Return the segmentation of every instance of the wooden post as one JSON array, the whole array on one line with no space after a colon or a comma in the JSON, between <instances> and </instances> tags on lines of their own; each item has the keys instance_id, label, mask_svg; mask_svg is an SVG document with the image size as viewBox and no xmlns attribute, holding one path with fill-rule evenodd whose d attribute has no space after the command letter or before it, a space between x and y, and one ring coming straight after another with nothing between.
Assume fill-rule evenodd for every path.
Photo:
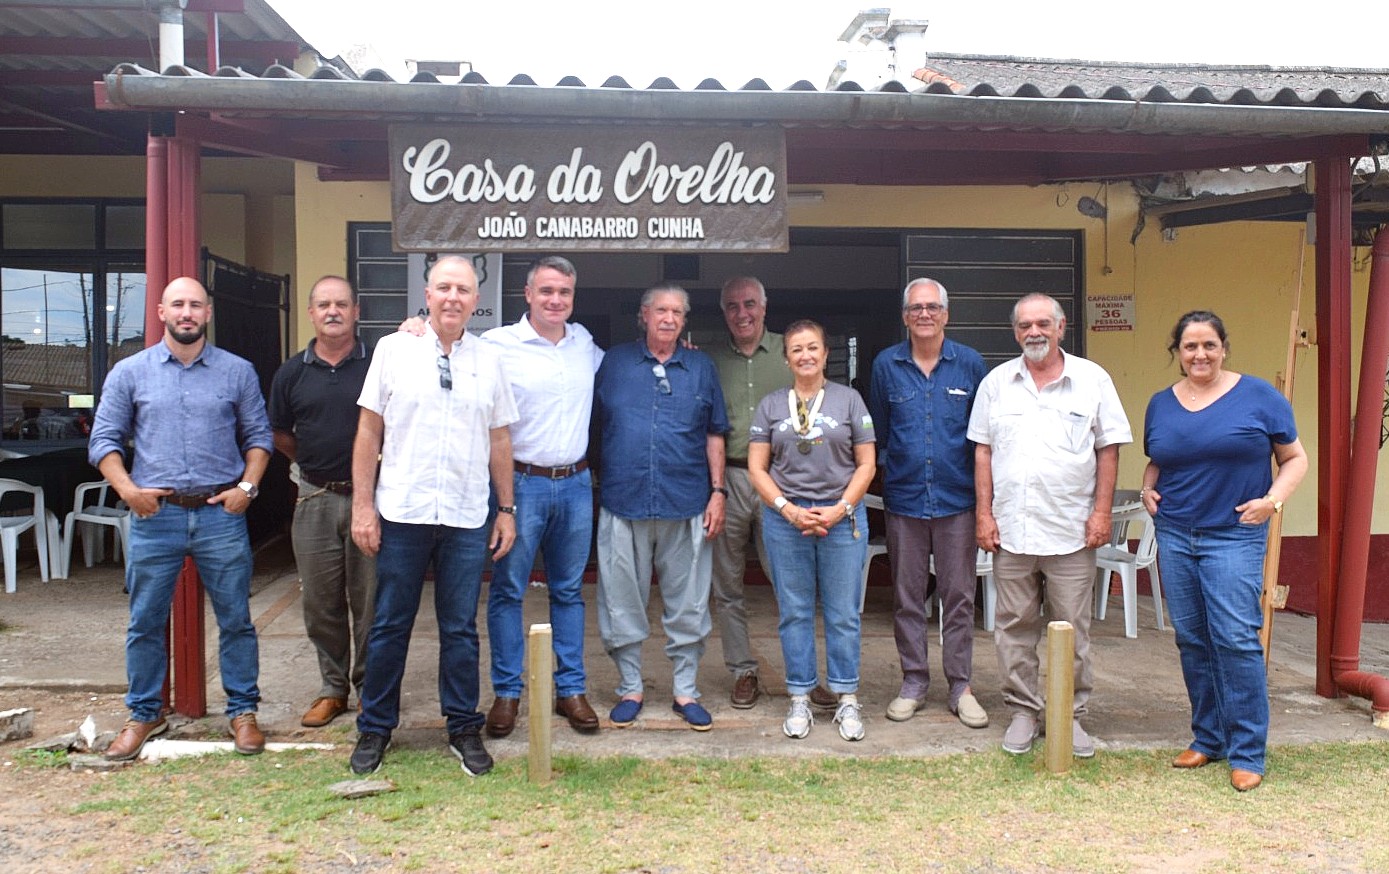
<instances>
[{"instance_id":1,"label":"wooden post","mask_svg":"<svg viewBox=\"0 0 1389 874\"><path fill-rule=\"evenodd\" d=\"M1047 669L1045 727L1045 761L1049 773L1066 773L1073 764L1072 724L1073 717L1075 632L1072 625L1064 621L1048 622L1047 635Z\"/></svg>"},{"instance_id":2,"label":"wooden post","mask_svg":"<svg viewBox=\"0 0 1389 874\"><path fill-rule=\"evenodd\" d=\"M551 758L553 709L554 703L552 632L550 624L535 624L530 627L528 638L528 727L529 731L528 778L532 783L547 784L552 780Z\"/></svg>"}]
</instances>

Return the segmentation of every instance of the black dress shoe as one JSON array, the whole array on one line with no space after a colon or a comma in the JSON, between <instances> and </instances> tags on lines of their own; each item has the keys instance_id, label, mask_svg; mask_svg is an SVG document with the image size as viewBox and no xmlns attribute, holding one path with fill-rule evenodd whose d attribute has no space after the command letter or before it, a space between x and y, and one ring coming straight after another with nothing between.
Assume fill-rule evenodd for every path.
<instances>
[{"instance_id":1,"label":"black dress shoe","mask_svg":"<svg viewBox=\"0 0 1389 874\"><path fill-rule=\"evenodd\" d=\"M369 732L361 732L350 760L350 767L353 773L360 775L374 773L381 765L384 755L390 744L390 736Z\"/></svg>"},{"instance_id":2,"label":"black dress shoe","mask_svg":"<svg viewBox=\"0 0 1389 874\"><path fill-rule=\"evenodd\" d=\"M511 734L515 727L519 706L519 698L505 697L497 697L486 718L486 731L489 736L495 738L503 738Z\"/></svg>"},{"instance_id":3,"label":"black dress shoe","mask_svg":"<svg viewBox=\"0 0 1389 874\"><path fill-rule=\"evenodd\" d=\"M600 721L598 716L586 699L585 695L581 693L574 695L560 698L556 700L555 707L556 712L564 716L575 731L586 733L595 732L599 729Z\"/></svg>"}]
</instances>

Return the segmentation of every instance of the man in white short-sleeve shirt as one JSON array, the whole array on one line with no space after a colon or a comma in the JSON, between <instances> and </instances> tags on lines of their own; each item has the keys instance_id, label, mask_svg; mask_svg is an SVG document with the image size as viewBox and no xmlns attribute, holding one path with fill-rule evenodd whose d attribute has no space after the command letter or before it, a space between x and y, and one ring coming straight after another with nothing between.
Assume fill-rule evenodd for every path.
<instances>
[{"instance_id":1,"label":"man in white short-sleeve shirt","mask_svg":"<svg viewBox=\"0 0 1389 874\"><path fill-rule=\"evenodd\" d=\"M1073 751L1078 758L1094 756L1094 742L1080 725L1092 687L1089 642L1091 603L1096 571L1094 550L1110 540L1110 516L1117 471L1119 445L1133 441L1129 424L1111 379L1099 365L1061 350L1066 321L1059 303L1047 295L1025 295L1014 307L1011 324L1024 354L991 370L979 387L966 436L976 444L977 545L994 554L994 573L997 589L995 637L1005 703L1013 714L1002 745L1011 754L1031 751L1044 703L1039 686L1038 646L1044 624L1041 609L1045 593L1047 619L1067 621L1075 628Z\"/></svg>"},{"instance_id":2,"label":"man in white short-sleeve shirt","mask_svg":"<svg viewBox=\"0 0 1389 874\"><path fill-rule=\"evenodd\" d=\"M507 553L515 539L511 446L508 426L517 419L516 406L495 349L465 331L478 300L477 280L470 260L445 255L430 270L426 291L429 319L422 336L401 332L379 340L358 402L361 410L353 454L353 539L365 553L377 555L378 585L375 616L368 641L358 741L351 759L351 770L362 775L378 769L399 719L400 691L411 634L428 566L434 567L434 598L439 627L439 688L450 748L471 776L487 772L493 765L480 737L477 608L482 570L489 552L494 561ZM498 514L489 527L489 483L496 493Z\"/></svg>"}]
</instances>

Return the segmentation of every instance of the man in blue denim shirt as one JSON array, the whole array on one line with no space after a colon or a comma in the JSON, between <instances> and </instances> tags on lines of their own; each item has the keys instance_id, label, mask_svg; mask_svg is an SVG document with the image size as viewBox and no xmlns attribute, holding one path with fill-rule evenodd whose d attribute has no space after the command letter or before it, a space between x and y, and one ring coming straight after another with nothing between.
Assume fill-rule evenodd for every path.
<instances>
[{"instance_id":1,"label":"man in blue denim shirt","mask_svg":"<svg viewBox=\"0 0 1389 874\"><path fill-rule=\"evenodd\" d=\"M600 635L620 674L619 701L609 717L617 728L633 724L642 706L641 645L650 633L647 614L652 569L659 573L664 609L662 620L667 637L666 652L674 664L674 709L695 731L711 728L712 718L698 702L697 669L711 625L709 602L712 566L710 541L722 532L727 491L724 485L724 436L729 428L717 371L707 354L679 345L689 307L688 294L676 285L659 285L644 294L639 317L645 337L610 349L596 375L595 410L601 436L600 510L597 541L599 573L597 605Z\"/></svg>"},{"instance_id":2,"label":"man in blue denim shirt","mask_svg":"<svg viewBox=\"0 0 1389 874\"><path fill-rule=\"evenodd\" d=\"M220 670L236 752L261 753L265 739L256 722L258 702L258 641L248 606L252 559L244 515L257 490L274 445L263 399L251 363L205 342L212 307L204 287L187 276L172 281L164 291L158 312L166 327L162 341L116 364L106 380L89 442L89 459L129 506L132 515L126 576L130 599L130 619L126 644L129 720L104 755L111 760L135 759L148 738L166 729L161 691L167 674L166 635L175 584L186 556L194 559L218 621ZM133 438L135 457L134 468L127 474L124 457Z\"/></svg>"},{"instance_id":3,"label":"man in blue denim shirt","mask_svg":"<svg viewBox=\"0 0 1389 874\"><path fill-rule=\"evenodd\" d=\"M973 465L974 447L966 438L969 414L978 385L988 371L978 352L944 337L949 314L947 290L933 279L917 278L903 292L903 320L910 338L880 353L873 364L869 408L879 434L879 466L884 472L884 501L895 601L894 633L903 673L899 696L888 706L887 718L904 722L924 706L928 684L926 598L932 556L941 604L942 664L949 686L948 707L967 727L983 728L989 719L971 691L976 556Z\"/></svg>"}]
</instances>

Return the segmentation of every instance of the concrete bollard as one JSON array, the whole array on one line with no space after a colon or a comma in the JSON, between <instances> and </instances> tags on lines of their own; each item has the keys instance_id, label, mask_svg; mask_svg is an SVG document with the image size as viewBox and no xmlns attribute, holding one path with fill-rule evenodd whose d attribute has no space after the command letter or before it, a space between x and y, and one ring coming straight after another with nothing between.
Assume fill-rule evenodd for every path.
<instances>
[{"instance_id":1,"label":"concrete bollard","mask_svg":"<svg viewBox=\"0 0 1389 874\"><path fill-rule=\"evenodd\" d=\"M528 778L532 783L547 784L552 780L552 728L554 701L552 631L550 624L533 624L528 635L528 735L529 739L528 762Z\"/></svg>"},{"instance_id":2,"label":"concrete bollard","mask_svg":"<svg viewBox=\"0 0 1389 874\"><path fill-rule=\"evenodd\" d=\"M1045 762L1049 773L1066 773L1073 764L1072 726L1073 715L1075 630L1070 623L1063 621L1048 622L1047 635L1047 672L1045 716Z\"/></svg>"}]
</instances>

